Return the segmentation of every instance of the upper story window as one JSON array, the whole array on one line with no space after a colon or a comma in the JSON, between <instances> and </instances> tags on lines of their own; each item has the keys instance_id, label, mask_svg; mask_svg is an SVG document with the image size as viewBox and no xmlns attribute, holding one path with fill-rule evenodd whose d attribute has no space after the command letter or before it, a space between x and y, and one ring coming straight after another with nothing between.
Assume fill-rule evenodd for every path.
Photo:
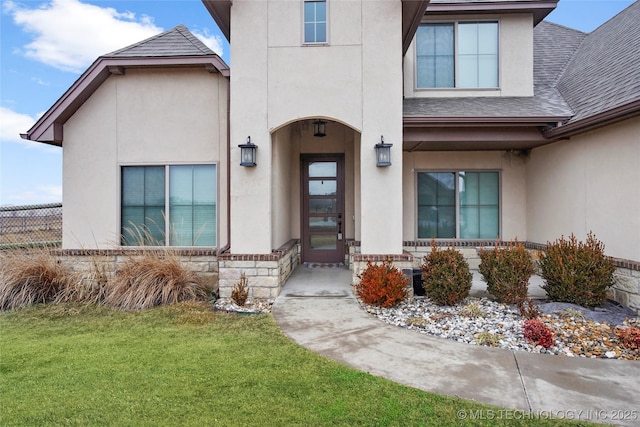
<instances>
[{"instance_id":1,"label":"upper story window","mask_svg":"<svg viewBox=\"0 0 640 427\"><path fill-rule=\"evenodd\" d=\"M326 1L317 1L319 0L309 1L304 0L304 43L308 44L321 43L327 43L327 7Z\"/></svg>"},{"instance_id":2,"label":"upper story window","mask_svg":"<svg viewBox=\"0 0 640 427\"><path fill-rule=\"evenodd\" d=\"M417 88L498 88L498 22L454 22L452 23L432 23L419 25L416 35L417 57Z\"/></svg>"}]
</instances>

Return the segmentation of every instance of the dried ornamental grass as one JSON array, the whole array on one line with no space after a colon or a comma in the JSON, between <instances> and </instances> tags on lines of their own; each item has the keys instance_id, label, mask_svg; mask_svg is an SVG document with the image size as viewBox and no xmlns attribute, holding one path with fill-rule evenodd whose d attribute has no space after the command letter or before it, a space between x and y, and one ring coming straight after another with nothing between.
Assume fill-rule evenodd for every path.
<instances>
[{"instance_id":1,"label":"dried ornamental grass","mask_svg":"<svg viewBox=\"0 0 640 427\"><path fill-rule=\"evenodd\" d=\"M0 310L10 310L35 304L52 302L56 301L65 289L76 284L77 277L68 266L59 261L46 250L42 249L35 251L8 251L0 254Z\"/></svg>"},{"instance_id":2,"label":"dried ornamental grass","mask_svg":"<svg viewBox=\"0 0 640 427\"><path fill-rule=\"evenodd\" d=\"M179 303L177 302L204 300L207 295L206 290L195 273L185 268L177 257L166 254L158 254L148 253L139 258L132 257L126 260L123 266L116 272L113 282L105 299L107 305L123 310L140 310L162 305Z\"/></svg>"}]
</instances>

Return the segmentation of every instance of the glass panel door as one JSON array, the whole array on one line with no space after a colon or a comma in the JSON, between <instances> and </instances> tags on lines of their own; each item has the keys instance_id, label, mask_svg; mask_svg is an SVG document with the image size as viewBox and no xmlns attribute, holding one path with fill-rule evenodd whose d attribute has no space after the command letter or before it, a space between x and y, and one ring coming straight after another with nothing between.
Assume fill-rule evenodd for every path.
<instances>
[{"instance_id":1,"label":"glass panel door","mask_svg":"<svg viewBox=\"0 0 640 427\"><path fill-rule=\"evenodd\" d=\"M302 187L303 191L302 226L303 262L344 262L343 210L344 203L343 184L342 156L304 156L302 163Z\"/></svg>"}]
</instances>

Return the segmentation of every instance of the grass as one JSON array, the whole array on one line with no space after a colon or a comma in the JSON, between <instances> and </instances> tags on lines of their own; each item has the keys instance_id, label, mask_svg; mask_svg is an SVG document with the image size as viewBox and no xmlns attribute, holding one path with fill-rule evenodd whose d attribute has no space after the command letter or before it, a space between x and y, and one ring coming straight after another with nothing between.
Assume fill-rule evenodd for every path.
<instances>
[{"instance_id":1,"label":"grass","mask_svg":"<svg viewBox=\"0 0 640 427\"><path fill-rule=\"evenodd\" d=\"M284 426L364 425L373 426L422 425L569 425L561 421L523 419L458 419L456 411L489 411L497 408L416 390L346 367L317 355L291 342L281 333L270 315L246 316L212 313L206 304L184 303L136 312L123 312L101 306L61 304L39 305L0 314L0 347L2 351L0 362L0 426L40 425L145 426L265 425Z\"/></svg>"}]
</instances>

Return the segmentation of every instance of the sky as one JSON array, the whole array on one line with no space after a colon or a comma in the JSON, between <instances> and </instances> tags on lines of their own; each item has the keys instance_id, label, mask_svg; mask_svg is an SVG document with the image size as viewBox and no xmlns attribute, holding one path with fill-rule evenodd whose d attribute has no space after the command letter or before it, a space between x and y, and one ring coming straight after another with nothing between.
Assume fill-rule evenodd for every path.
<instances>
[{"instance_id":1,"label":"sky","mask_svg":"<svg viewBox=\"0 0 640 427\"><path fill-rule=\"evenodd\" d=\"M140 41L181 24L186 26L209 47L216 52L231 66L228 44L200 0L0 0L0 205L23 205L62 202L62 148L20 139L19 134L26 132L45 111L51 107L89 65L99 56ZM585 32L590 32L631 4L634 0L560 0L558 6L546 20Z\"/></svg>"}]
</instances>

